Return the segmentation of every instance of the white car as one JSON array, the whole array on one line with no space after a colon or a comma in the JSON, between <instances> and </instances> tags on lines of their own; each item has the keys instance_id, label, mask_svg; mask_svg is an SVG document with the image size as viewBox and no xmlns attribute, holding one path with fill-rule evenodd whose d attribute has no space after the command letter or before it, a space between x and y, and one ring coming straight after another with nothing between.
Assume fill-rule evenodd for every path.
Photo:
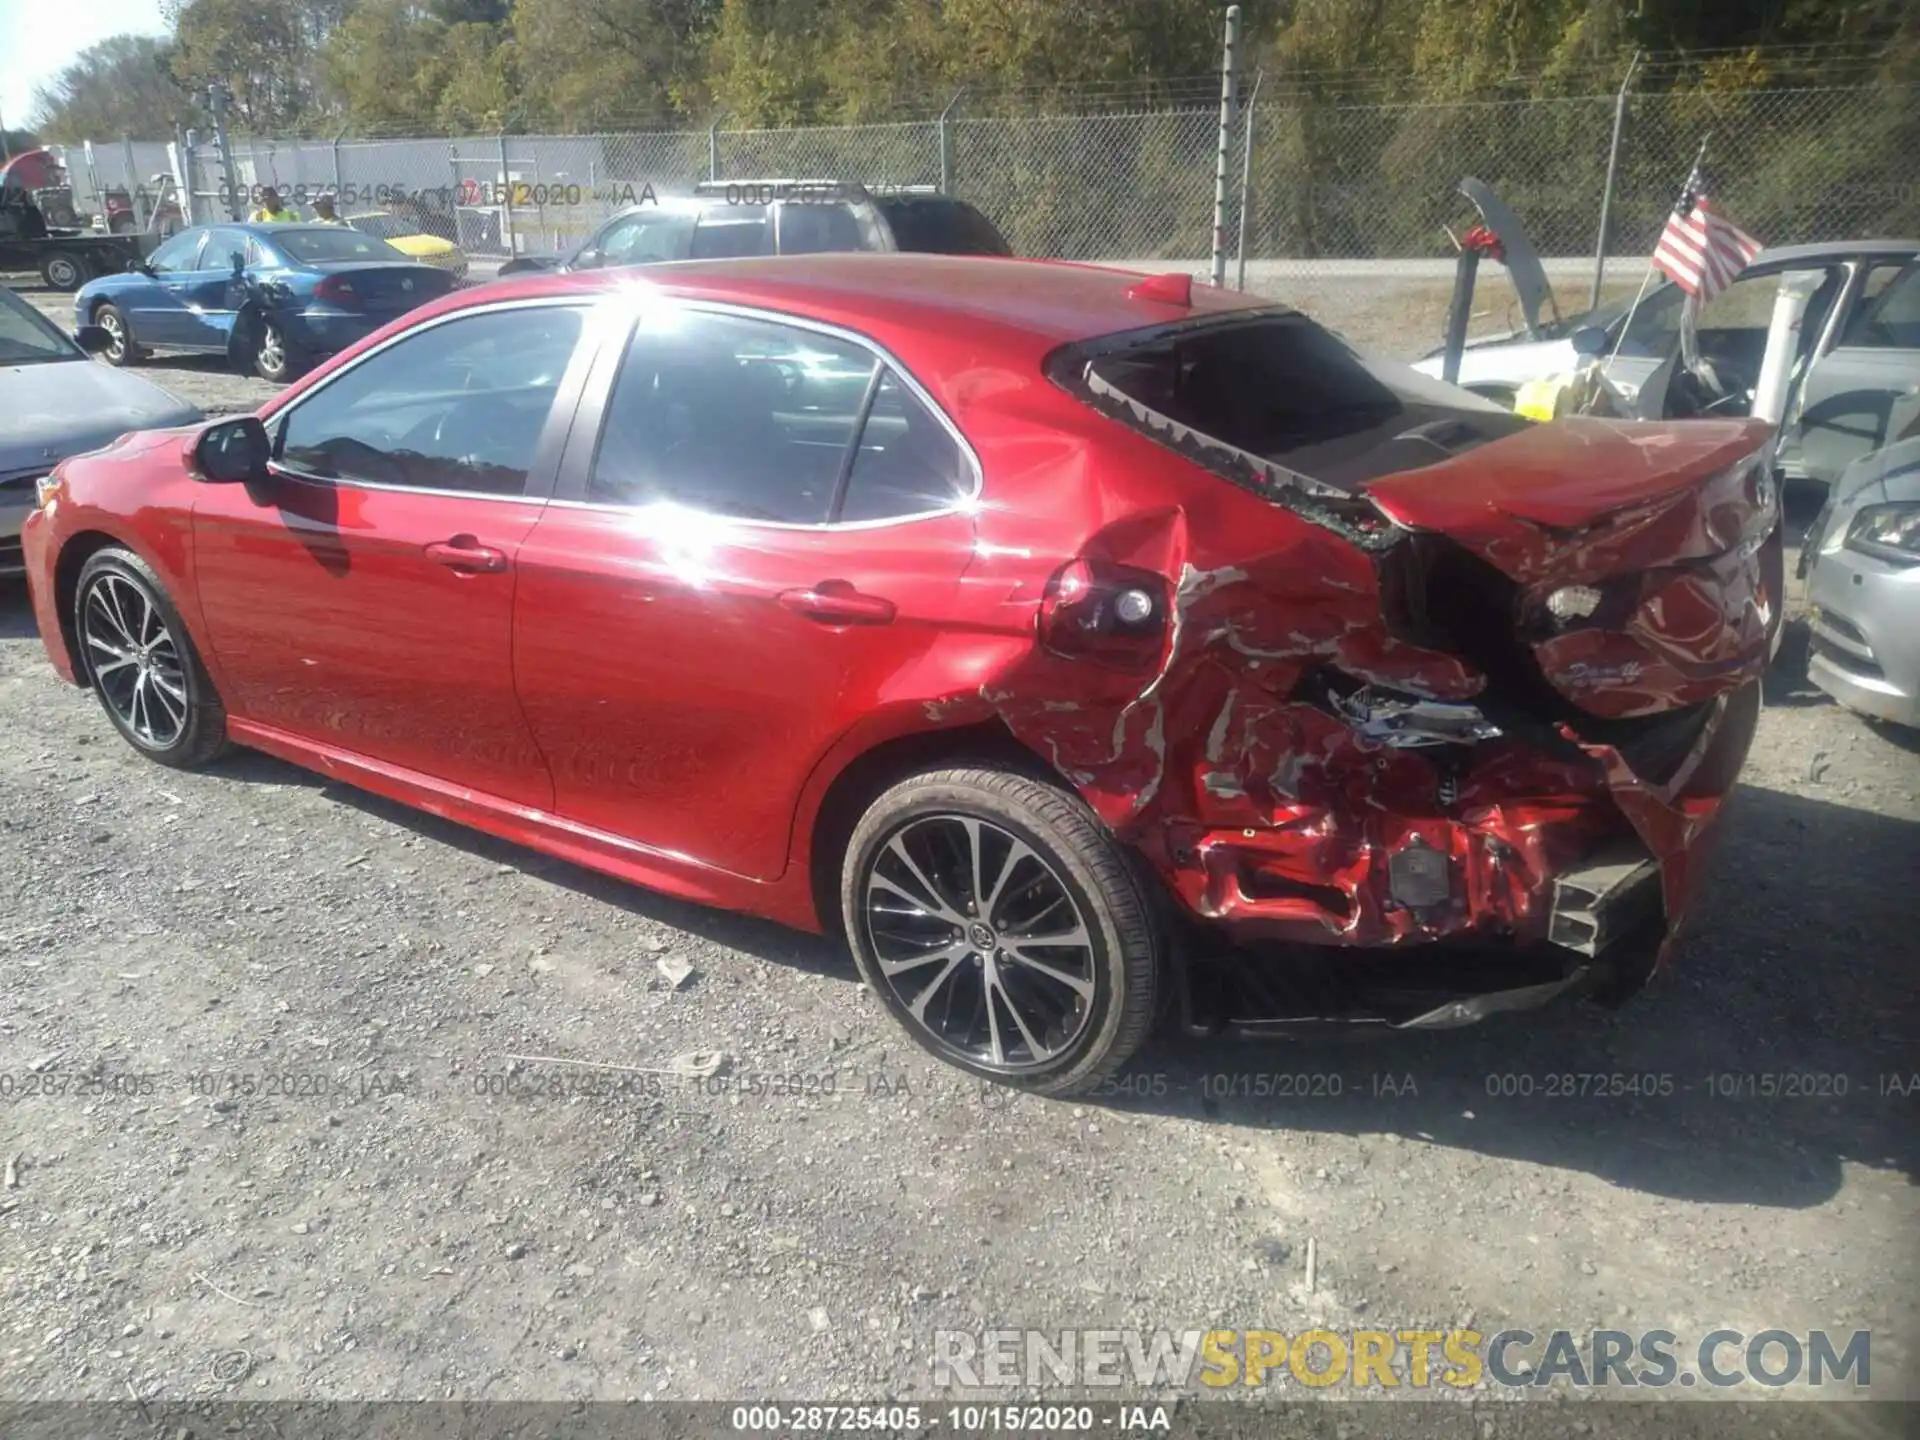
<instances>
[{"instance_id":1,"label":"white car","mask_svg":"<svg viewBox=\"0 0 1920 1440\"><path fill-rule=\"evenodd\" d=\"M1732 416L1749 414L1780 279L1787 272L1820 274L1803 319L1801 349L1793 365L1794 395L1782 432L1778 463L1785 476L1832 483L1851 460L1900 439L1920 418L1914 387L1920 380L1920 337L1904 314L1920 296L1913 269L1920 241L1855 241L1767 249L1703 309L1699 326L1700 351L1721 381L1720 394L1707 393L1683 370L1663 369L1678 350L1683 291L1664 279L1644 296L1626 325L1630 302L1624 299L1545 327L1542 339L1517 335L1471 344L1463 351L1457 384L1510 407L1522 384L1572 372L1591 354L1612 355L1607 378L1644 413L1657 404L1659 415L1707 414ZM1437 350L1414 365L1434 378L1442 375L1443 355ZM1655 376L1672 377L1673 392L1640 395Z\"/></svg>"}]
</instances>

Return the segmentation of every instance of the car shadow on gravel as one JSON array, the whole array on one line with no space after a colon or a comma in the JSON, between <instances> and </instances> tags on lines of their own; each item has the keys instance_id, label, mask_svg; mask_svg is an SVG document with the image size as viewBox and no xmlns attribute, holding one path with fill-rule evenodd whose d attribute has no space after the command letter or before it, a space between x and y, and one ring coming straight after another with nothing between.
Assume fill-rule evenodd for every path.
<instances>
[{"instance_id":1,"label":"car shadow on gravel","mask_svg":"<svg viewBox=\"0 0 1920 1440\"><path fill-rule=\"evenodd\" d=\"M0 640L34 639L39 635L24 579L16 578L0 579Z\"/></svg>"},{"instance_id":2,"label":"car shadow on gravel","mask_svg":"<svg viewBox=\"0 0 1920 1440\"><path fill-rule=\"evenodd\" d=\"M750 916L706 907L633 885L416 809L323 777L254 751L238 751L219 763L222 777L256 783L301 786L315 790L325 798L414 833L427 840L530 875L651 922L802 971L858 982L858 976L845 945Z\"/></svg>"},{"instance_id":3,"label":"car shadow on gravel","mask_svg":"<svg viewBox=\"0 0 1920 1440\"><path fill-rule=\"evenodd\" d=\"M1743 785L1728 810L1726 837L1675 964L1619 1010L1574 1001L1453 1031L1417 1033L1355 1027L1300 1030L1286 1040L1160 1039L1112 1082L1104 1104L1204 1118L1224 1126L1407 1136L1473 1152L1590 1172L1620 1186L1676 1199L1780 1207L1817 1206L1837 1194L1848 1163L1920 1177L1920 1004L1912 896L1920 865L1920 826L1859 809Z\"/></svg>"}]
</instances>

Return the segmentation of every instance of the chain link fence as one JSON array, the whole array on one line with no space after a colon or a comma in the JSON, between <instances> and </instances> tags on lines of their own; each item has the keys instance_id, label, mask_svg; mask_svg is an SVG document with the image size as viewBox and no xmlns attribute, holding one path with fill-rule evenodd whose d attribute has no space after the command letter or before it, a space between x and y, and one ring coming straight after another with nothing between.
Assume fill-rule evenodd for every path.
<instances>
[{"instance_id":1,"label":"chain link fence","mask_svg":"<svg viewBox=\"0 0 1920 1440\"><path fill-rule=\"evenodd\" d=\"M836 177L878 184L937 185L979 206L1024 256L1160 265L1206 274L1215 229L1214 176L1221 135L1218 105L1189 104L1069 114L947 115L935 120L789 129L329 140L234 139L234 181L247 204L268 183L304 207L322 188L337 192L343 213L398 210L480 258L574 247L605 217L646 194L683 192L699 180ZM1228 132L1227 279L1307 307L1362 342L1401 353L1438 339L1456 233L1478 218L1455 187L1465 175L1485 181L1520 215L1567 306L1584 300L1593 272L1616 106L1615 94L1450 103L1342 103L1249 81ZM1886 86L1747 91L1680 90L1627 95L1608 245L1617 283L1634 286L1704 136L1717 200L1740 224L1769 244L1920 233L1920 90ZM224 183L209 135L175 144L110 142L95 148L135 174L171 167L177 151L196 222L225 214Z\"/></svg>"}]
</instances>

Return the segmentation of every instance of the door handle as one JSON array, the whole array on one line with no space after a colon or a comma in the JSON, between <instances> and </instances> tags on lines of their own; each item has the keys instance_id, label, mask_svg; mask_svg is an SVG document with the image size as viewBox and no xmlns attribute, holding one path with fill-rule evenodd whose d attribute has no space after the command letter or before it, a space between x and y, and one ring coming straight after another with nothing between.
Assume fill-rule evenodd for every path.
<instances>
[{"instance_id":1,"label":"door handle","mask_svg":"<svg viewBox=\"0 0 1920 1440\"><path fill-rule=\"evenodd\" d=\"M896 613L895 604L886 599L861 593L846 581L828 580L806 588L791 589L780 593L778 599L783 608L812 620L828 624L884 624L892 621Z\"/></svg>"},{"instance_id":2,"label":"door handle","mask_svg":"<svg viewBox=\"0 0 1920 1440\"><path fill-rule=\"evenodd\" d=\"M425 555L434 562L461 573L495 573L507 570L508 558L504 551L479 544L476 538L469 534L460 534L446 541L428 543L423 547Z\"/></svg>"}]
</instances>

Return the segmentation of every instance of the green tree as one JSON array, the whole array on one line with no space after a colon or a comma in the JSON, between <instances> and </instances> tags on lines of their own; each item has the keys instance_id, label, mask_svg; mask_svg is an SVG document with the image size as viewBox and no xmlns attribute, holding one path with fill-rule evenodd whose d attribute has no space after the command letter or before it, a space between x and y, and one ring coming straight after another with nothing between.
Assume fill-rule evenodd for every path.
<instances>
[{"instance_id":1,"label":"green tree","mask_svg":"<svg viewBox=\"0 0 1920 1440\"><path fill-rule=\"evenodd\" d=\"M170 0L177 47L174 72L196 90L215 80L225 80L232 98L232 124L237 131L265 134L291 134L306 126L323 125L335 116L317 80L319 51L343 19L347 0Z\"/></svg>"},{"instance_id":2,"label":"green tree","mask_svg":"<svg viewBox=\"0 0 1920 1440\"><path fill-rule=\"evenodd\" d=\"M669 117L697 112L706 106L704 52L719 14L718 0L515 0L511 22L524 123L591 126L625 118Z\"/></svg>"},{"instance_id":3,"label":"green tree","mask_svg":"<svg viewBox=\"0 0 1920 1440\"><path fill-rule=\"evenodd\" d=\"M175 125L193 124L197 106L171 70L172 43L164 38L132 34L110 37L84 50L52 80L35 91L36 126L50 141L71 143L86 139L169 134Z\"/></svg>"},{"instance_id":4,"label":"green tree","mask_svg":"<svg viewBox=\"0 0 1920 1440\"><path fill-rule=\"evenodd\" d=\"M320 54L320 70L332 95L345 107L346 118L355 129L398 131L430 125L448 81L450 68L446 46L448 26L409 0L362 0L327 38Z\"/></svg>"}]
</instances>

